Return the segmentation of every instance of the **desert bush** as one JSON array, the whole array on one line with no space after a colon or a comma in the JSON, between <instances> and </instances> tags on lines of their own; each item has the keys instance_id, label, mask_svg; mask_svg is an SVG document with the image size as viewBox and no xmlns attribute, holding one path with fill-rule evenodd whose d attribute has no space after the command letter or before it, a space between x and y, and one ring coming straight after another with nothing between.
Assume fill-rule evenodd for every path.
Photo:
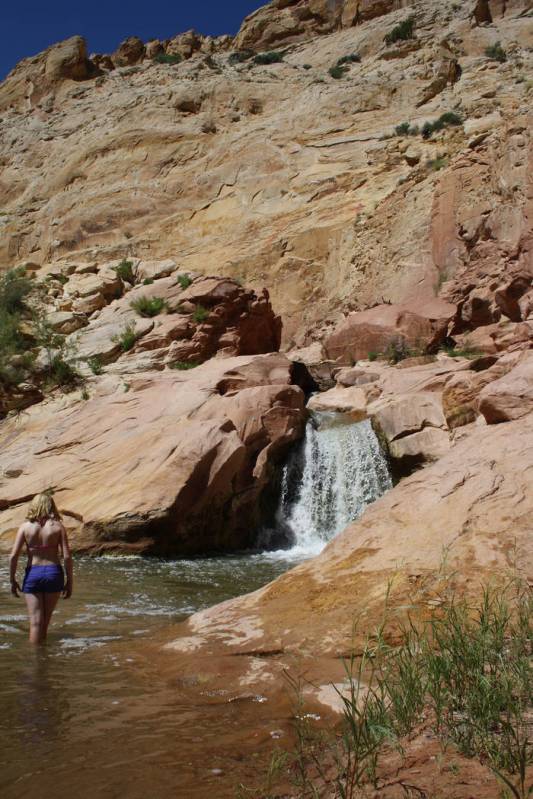
<instances>
[{"instance_id":1,"label":"desert bush","mask_svg":"<svg viewBox=\"0 0 533 799\"><path fill-rule=\"evenodd\" d=\"M237 64L245 62L254 57L255 53L253 50L247 49L235 51L230 54L227 61L231 64Z\"/></svg>"},{"instance_id":2,"label":"desert bush","mask_svg":"<svg viewBox=\"0 0 533 799\"><path fill-rule=\"evenodd\" d=\"M157 297L149 297L141 296L129 304L140 316L149 318L154 317L161 313L164 310L168 308L168 304L163 298Z\"/></svg>"},{"instance_id":3,"label":"desert bush","mask_svg":"<svg viewBox=\"0 0 533 799\"><path fill-rule=\"evenodd\" d=\"M361 63L361 58L357 53L352 53L341 57L337 61L337 65L341 66L346 64L355 63Z\"/></svg>"},{"instance_id":4,"label":"desert bush","mask_svg":"<svg viewBox=\"0 0 533 799\"><path fill-rule=\"evenodd\" d=\"M177 54L159 53L154 56L153 61L160 64L168 64L173 65L181 63L182 59L181 55Z\"/></svg>"},{"instance_id":5,"label":"desert bush","mask_svg":"<svg viewBox=\"0 0 533 799\"><path fill-rule=\"evenodd\" d=\"M182 361L177 361L170 364L170 367L177 370L190 370L200 365L199 361L192 361L188 362Z\"/></svg>"},{"instance_id":6,"label":"desert bush","mask_svg":"<svg viewBox=\"0 0 533 799\"><path fill-rule=\"evenodd\" d=\"M409 122L404 122L396 126L394 130L396 135L401 136L408 136L406 135L413 136L418 135L420 129L416 126L411 126Z\"/></svg>"},{"instance_id":7,"label":"desert bush","mask_svg":"<svg viewBox=\"0 0 533 799\"><path fill-rule=\"evenodd\" d=\"M98 375L102 374L103 370L103 366L102 359L98 356L93 356L87 359L87 365L94 375Z\"/></svg>"},{"instance_id":8,"label":"desert bush","mask_svg":"<svg viewBox=\"0 0 533 799\"><path fill-rule=\"evenodd\" d=\"M449 126L461 126L463 123L463 118L458 114L454 112L444 112L438 119L433 122L425 122L421 130L422 137L426 139L430 138L433 133L441 130Z\"/></svg>"},{"instance_id":9,"label":"desert bush","mask_svg":"<svg viewBox=\"0 0 533 799\"><path fill-rule=\"evenodd\" d=\"M255 55L253 60L255 64L262 65L267 65L283 61L284 54L274 51L267 52L259 53Z\"/></svg>"},{"instance_id":10,"label":"desert bush","mask_svg":"<svg viewBox=\"0 0 533 799\"><path fill-rule=\"evenodd\" d=\"M385 35L384 40L387 45L393 44L398 41L407 40L413 38L413 35L415 23L415 18L412 15L393 28L390 32Z\"/></svg>"},{"instance_id":11,"label":"desert bush","mask_svg":"<svg viewBox=\"0 0 533 799\"><path fill-rule=\"evenodd\" d=\"M434 171L438 171L443 168L447 165L447 159L444 157L438 157L427 161L427 168Z\"/></svg>"},{"instance_id":12,"label":"desert bush","mask_svg":"<svg viewBox=\"0 0 533 799\"><path fill-rule=\"evenodd\" d=\"M119 264L119 265L113 268L122 281L134 286L135 280L135 276L133 270L133 262L126 259L123 259Z\"/></svg>"},{"instance_id":13,"label":"desert bush","mask_svg":"<svg viewBox=\"0 0 533 799\"><path fill-rule=\"evenodd\" d=\"M195 322L200 323L204 322L208 318L209 314L209 310L201 305L197 305L193 313L193 318Z\"/></svg>"},{"instance_id":14,"label":"desert bush","mask_svg":"<svg viewBox=\"0 0 533 799\"><path fill-rule=\"evenodd\" d=\"M137 338L135 325L131 323L127 323L118 334L112 337L113 342L119 345L120 349L124 352L131 350L135 343Z\"/></svg>"},{"instance_id":15,"label":"desert bush","mask_svg":"<svg viewBox=\"0 0 533 799\"><path fill-rule=\"evenodd\" d=\"M485 49L485 55L489 58L498 62L503 63L507 61L507 55L500 42L499 41L494 44L489 46Z\"/></svg>"},{"instance_id":16,"label":"desert bush","mask_svg":"<svg viewBox=\"0 0 533 799\"><path fill-rule=\"evenodd\" d=\"M179 284L182 289L184 289L188 288L191 284L193 282L191 277L188 275L179 275L177 279L177 283Z\"/></svg>"},{"instance_id":17,"label":"desert bush","mask_svg":"<svg viewBox=\"0 0 533 799\"><path fill-rule=\"evenodd\" d=\"M149 277L148 277L143 280L143 285L151 285L154 283L154 279Z\"/></svg>"},{"instance_id":18,"label":"desert bush","mask_svg":"<svg viewBox=\"0 0 533 799\"><path fill-rule=\"evenodd\" d=\"M312 69L312 66L313 65L305 63L307 64L303 64L302 67L304 70L308 70Z\"/></svg>"},{"instance_id":19,"label":"desert bush","mask_svg":"<svg viewBox=\"0 0 533 799\"><path fill-rule=\"evenodd\" d=\"M27 310L26 301L33 288L32 282L26 275L24 268L15 268L8 271L0 277L0 312L11 315L15 315Z\"/></svg>"},{"instance_id":20,"label":"desert bush","mask_svg":"<svg viewBox=\"0 0 533 799\"><path fill-rule=\"evenodd\" d=\"M338 65L334 65L328 70L328 74L335 79L340 79L346 74L347 70L347 66Z\"/></svg>"}]
</instances>

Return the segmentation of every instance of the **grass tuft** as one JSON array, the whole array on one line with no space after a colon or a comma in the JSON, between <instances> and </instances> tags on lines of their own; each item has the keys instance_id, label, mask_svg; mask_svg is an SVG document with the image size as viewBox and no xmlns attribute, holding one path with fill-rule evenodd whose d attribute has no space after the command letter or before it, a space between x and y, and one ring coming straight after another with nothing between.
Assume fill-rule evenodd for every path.
<instances>
[{"instance_id":1,"label":"grass tuft","mask_svg":"<svg viewBox=\"0 0 533 799\"><path fill-rule=\"evenodd\" d=\"M177 283L179 284L182 289L186 289L193 283L192 278L188 275L179 275L177 279Z\"/></svg>"},{"instance_id":2,"label":"grass tuft","mask_svg":"<svg viewBox=\"0 0 533 799\"><path fill-rule=\"evenodd\" d=\"M135 324L129 323L124 325L120 333L112 337L112 341L117 344L118 344L123 353L132 349L137 339Z\"/></svg>"},{"instance_id":3,"label":"grass tuft","mask_svg":"<svg viewBox=\"0 0 533 799\"><path fill-rule=\"evenodd\" d=\"M398 41L407 40L413 38L415 22L415 18L411 16L394 27L390 32L385 35L384 40L387 45L390 45Z\"/></svg>"},{"instance_id":4,"label":"grass tuft","mask_svg":"<svg viewBox=\"0 0 533 799\"><path fill-rule=\"evenodd\" d=\"M134 286L135 280L135 276L133 270L133 262L126 259L123 259L119 264L119 265L113 268L122 281Z\"/></svg>"},{"instance_id":5,"label":"grass tuft","mask_svg":"<svg viewBox=\"0 0 533 799\"><path fill-rule=\"evenodd\" d=\"M497 62L503 63L507 61L507 55L500 42L499 41L492 45L488 46L485 50L485 54L489 59L499 61Z\"/></svg>"},{"instance_id":6,"label":"grass tuft","mask_svg":"<svg viewBox=\"0 0 533 799\"><path fill-rule=\"evenodd\" d=\"M197 305L193 313L193 318L195 322L200 323L204 322L208 318L209 314L209 310L201 305Z\"/></svg>"},{"instance_id":7,"label":"grass tuft","mask_svg":"<svg viewBox=\"0 0 533 799\"><path fill-rule=\"evenodd\" d=\"M170 367L177 370L190 370L195 368L200 365L200 362L194 361L187 362L183 361L177 361L170 364Z\"/></svg>"},{"instance_id":8,"label":"grass tuft","mask_svg":"<svg viewBox=\"0 0 533 799\"><path fill-rule=\"evenodd\" d=\"M299 786L301 796L356 798L359 789L369 785L380 789L379 768L382 758L390 756L390 747L402 751L402 740L418 728L438 738L443 749L453 746L465 757L474 758L487 765L500 780L507 794L517 799L527 799L533 792L533 740L530 733L533 693L532 628L533 594L528 587L514 581L502 590L486 587L479 602L472 607L466 600L447 600L423 622L416 623L410 618L398 627L395 622L393 638L399 645L388 644L387 619L361 649L345 661L345 687L336 691L342 704L342 721L338 730L320 730L310 723L310 715L304 711L300 681L289 676L288 681L296 696L295 723L296 747L279 770Z\"/></svg>"},{"instance_id":9,"label":"grass tuft","mask_svg":"<svg viewBox=\"0 0 533 799\"><path fill-rule=\"evenodd\" d=\"M140 316L149 318L157 316L164 310L168 309L168 304L163 298L157 297L149 297L141 296L129 304Z\"/></svg>"}]
</instances>

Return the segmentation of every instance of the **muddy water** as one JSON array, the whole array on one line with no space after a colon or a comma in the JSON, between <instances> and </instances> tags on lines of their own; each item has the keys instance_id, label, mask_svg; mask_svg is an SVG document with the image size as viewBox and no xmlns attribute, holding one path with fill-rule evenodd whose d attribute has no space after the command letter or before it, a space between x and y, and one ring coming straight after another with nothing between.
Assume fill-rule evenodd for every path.
<instances>
[{"instance_id":1,"label":"muddy water","mask_svg":"<svg viewBox=\"0 0 533 799\"><path fill-rule=\"evenodd\" d=\"M140 559L79 559L75 565L76 590L72 600L60 601L46 647L32 650L26 642L27 628L24 599L14 600L8 592L7 561L0 559L0 795L4 799L91 799L118 797L150 799L233 796L240 780L250 785L264 768L264 745L274 738L283 738L283 721L261 696L249 696L245 702L229 702L223 696L207 697L198 705L198 691L189 692L186 684L166 682L140 653L143 641L153 640L194 611L233 596L256 589L295 564L295 560L266 555L169 562Z\"/></svg>"}]
</instances>

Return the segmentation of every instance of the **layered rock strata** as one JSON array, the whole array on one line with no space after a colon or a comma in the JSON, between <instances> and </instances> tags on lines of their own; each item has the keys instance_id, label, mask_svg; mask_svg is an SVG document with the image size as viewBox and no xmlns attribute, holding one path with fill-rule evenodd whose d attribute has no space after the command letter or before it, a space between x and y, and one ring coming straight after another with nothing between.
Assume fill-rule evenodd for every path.
<instances>
[{"instance_id":1,"label":"layered rock strata","mask_svg":"<svg viewBox=\"0 0 533 799\"><path fill-rule=\"evenodd\" d=\"M8 549L33 495L51 486L77 552L140 552L181 555L250 547L263 518L261 502L275 467L291 443L303 434L304 418L304 391L292 383L290 362L280 354L213 359L191 371L139 371L126 377L111 372L87 381L88 400L77 392L43 402L0 424L0 546Z\"/></svg>"},{"instance_id":2,"label":"layered rock strata","mask_svg":"<svg viewBox=\"0 0 533 799\"><path fill-rule=\"evenodd\" d=\"M144 43L132 38L95 66L81 40L74 38L20 64L0 87L0 228L0 262L6 266L29 260L41 265L58 260L101 263L124 256L158 260L178 252L180 270L231 275L256 288L266 286L285 321L284 343L301 346L324 337L323 325L337 323L341 314L385 303L422 305L438 293L459 307L457 334L504 317L516 321L530 316L531 254L531 160L530 123L531 22L527 2L485 3L487 19L477 20L474 4L422 0L409 6L390 0L330 3L301 0L268 4L246 21L235 39L210 40L191 31L163 42ZM386 43L385 37L410 16L415 17L412 38ZM254 52L267 48L280 49L281 62L255 63ZM423 137L424 126L451 112L455 121ZM507 60L499 62L485 53L499 39ZM182 63L158 63L157 55L174 56ZM328 71L344 58L340 78Z\"/></svg>"}]
</instances>

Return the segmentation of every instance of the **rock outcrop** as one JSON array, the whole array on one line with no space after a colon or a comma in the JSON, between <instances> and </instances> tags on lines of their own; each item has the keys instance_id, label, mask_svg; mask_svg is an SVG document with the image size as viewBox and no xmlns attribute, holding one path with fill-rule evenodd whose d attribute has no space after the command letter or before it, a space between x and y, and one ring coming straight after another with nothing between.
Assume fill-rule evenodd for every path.
<instances>
[{"instance_id":1,"label":"rock outcrop","mask_svg":"<svg viewBox=\"0 0 533 799\"><path fill-rule=\"evenodd\" d=\"M298 567L256 592L194 615L182 626L181 637L169 645L179 660L206 655L236 653L265 654L276 652L278 657L270 659L273 673L280 669L280 655L317 658L323 654L335 658L350 651L381 624L386 594L390 608L398 608L393 617L438 603L447 591L476 592L481 581L505 579L510 575L532 577L531 520L533 513L533 497L530 486L533 463L533 414L521 419L494 427L489 436L484 429L472 430L467 437L457 442L438 462L404 480L368 509L360 519L332 541L320 556ZM269 665L259 675L263 684L268 681Z\"/></svg>"},{"instance_id":2,"label":"rock outcrop","mask_svg":"<svg viewBox=\"0 0 533 799\"><path fill-rule=\"evenodd\" d=\"M140 372L126 376L106 373L87 382L88 399L77 392L33 406L22 417L4 421L0 426L0 546L4 551L11 543L32 495L52 486L76 551L96 553L123 551L181 555L240 549L254 544L255 532L263 517L262 500L272 478L272 470L290 444L303 434L304 418L304 392L292 382L290 362L280 354L213 359L191 371Z\"/></svg>"},{"instance_id":3,"label":"rock outcrop","mask_svg":"<svg viewBox=\"0 0 533 799\"><path fill-rule=\"evenodd\" d=\"M52 262L103 263L125 256L160 260L178 252L180 270L236 277L255 288L268 287L276 310L284 319L284 345L302 347L324 338L324 324L337 325L342 315L381 304L424 304L438 294L459 307L454 336L505 318L519 323L530 313L531 257L530 229L531 177L530 103L531 37L524 2L488 3L492 25L475 25L473 5L421 0L414 7L387 0L300 1L271 3L246 20L236 39L203 37L192 32L147 44L130 38L119 49L128 65L114 65L116 54L87 61L83 41L71 39L19 64L0 87L0 229L0 264L7 266L30 260L40 265ZM416 18L412 38L387 44L384 37L411 14ZM277 47L283 60L269 64L255 63L253 50ZM484 51L499 39L508 57L503 63L490 59ZM452 122L424 137L424 125L452 112ZM338 79L328 71L346 56Z\"/></svg>"}]
</instances>

